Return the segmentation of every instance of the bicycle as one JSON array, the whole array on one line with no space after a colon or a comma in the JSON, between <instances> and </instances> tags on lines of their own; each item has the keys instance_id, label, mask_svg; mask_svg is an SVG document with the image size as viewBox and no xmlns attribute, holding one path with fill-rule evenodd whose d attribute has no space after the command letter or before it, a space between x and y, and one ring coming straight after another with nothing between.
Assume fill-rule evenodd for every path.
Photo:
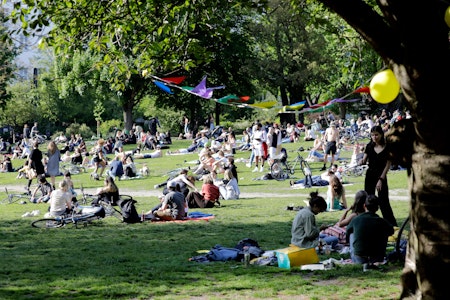
<instances>
[{"instance_id":1,"label":"bicycle","mask_svg":"<svg viewBox=\"0 0 450 300\"><path fill-rule=\"evenodd\" d=\"M271 170L271 174L274 179L281 180L287 179L291 175L295 174L297 168L299 168L305 177L311 176L312 175L310 166L308 162L303 158L297 149L297 155L292 161L288 161L286 153L281 153L278 157L274 158L273 162L270 169Z\"/></svg>"},{"instance_id":2,"label":"bicycle","mask_svg":"<svg viewBox=\"0 0 450 300\"><path fill-rule=\"evenodd\" d=\"M344 176L351 177L357 177L365 175L368 168L368 165L349 165L345 164L339 169L340 173Z\"/></svg>"},{"instance_id":3,"label":"bicycle","mask_svg":"<svg viewBox=\"0 0 450 300\"><path fill-rule=\"evenodd\" d=\"M46 135L36 134L35 134L32 139L40 144L42 144L46 142L47 138L47 136Z\"/></svg>"},{"instance_id":4,"label":"bicycle","mask_svg":"<svg viewBox=\"0 0 450 300\"><path fill-rule=\"evenodd\" d=\"M72 174L86 173L86 169L84 166L77 164L69 163L65 163L60 166L60 170L63 174L67 171L68 171Z\"/></svg>"},{"instance_id":5,"label":"bicycle","mask_svg":"<svg viewBox=\"0 0 450 300\"><path fill-rule=\"evenodd\" d=\"M115 217L121 221L123 221L123 217L121 211L120 211L114 207L111 203L104 201L101 200L97 203L104 208L105 214L107 216L111 216ZM84 188L85 187L81 186L81 201L82 205L85 205L90 204L97 201L98 197L95 195L85 193ZM120 199L132 199L132 197L127 195L119 195Z\"/></svg>"},{"instance_id":6,"label":"bicycle","mask_svg":"<svg viewBox=\"0 0 450 300\"><path fill-rule=\"evenodd\" d=\"M400 256L406 255L406 248L408 241L410 230L410 216L408 216L404 221L398 231L395 243L395 249L396 253Z\"/></svg>"},{"instance_id":7,"label":"bicycle","mask_svg":"<svg viewBox=\"0 0 450 300\"><path fill-rule=\"evenodd\" d=\"M32 227L39 228L59 228L71 223L77 228L80 223L85 227L90 223L95 220L105 218L106 214L103 206L79 206L73 209L71 213L62 215L62 216L51 218L45 218L36 220L31 223Z\"/></svg>"},{"instance_id":8,"label":"bicycle","mask_svg":"<svg viewBox=\"0 0 450 300\"><path fill-rule=\"evenodd\" d=\"M17 202L22 199L25 199L28 201L30 200L30 194L25 192L20 194L14 193L9 193L8 189L5 186L6 197L0 201L0 204L11 204ZM22 200L24 201L26 200Z\"/></svg>"}]
</instances>

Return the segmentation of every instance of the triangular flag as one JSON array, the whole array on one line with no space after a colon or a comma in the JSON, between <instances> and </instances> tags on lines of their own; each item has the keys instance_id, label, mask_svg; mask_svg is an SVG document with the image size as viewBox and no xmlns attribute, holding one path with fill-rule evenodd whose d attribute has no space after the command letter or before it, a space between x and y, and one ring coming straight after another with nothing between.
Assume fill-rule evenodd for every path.
<instances>
[{"instance_id":1,"label":"triangular flag","mask_svg":"<svg viewBox=\"0 0 450 300\"><path fill-rule=\"evenodd\" d=\"M162 90L170 94L174 94L173 93L169 87L162 82L155 80L154 79L154 84Z\"/></svg>"},{"instance_id":2,"label":"triangular flag","mask_svg":"<svg viewBox=\"0 0 450 300\"><path fill-rule=\"evenodd\" d=\"M186 76L182 76L178 77L168 77L160 78L164 81L178 85L183 82L186 78Z\"/></svg>"}]
</instances>

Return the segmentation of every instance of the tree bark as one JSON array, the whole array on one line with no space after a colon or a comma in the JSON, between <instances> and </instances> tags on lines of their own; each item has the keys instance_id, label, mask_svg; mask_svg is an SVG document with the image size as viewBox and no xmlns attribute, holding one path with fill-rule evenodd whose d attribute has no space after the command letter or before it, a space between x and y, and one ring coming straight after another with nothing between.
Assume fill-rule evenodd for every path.
<instances>
[{"instance_id":1,"label":"tree bark","mask_svg":"<svg viewBox=\"0 0 450 300\"><path fill-rule=\"evenodd\" d=\"M449 5L437 0L423 1L416 0L378 1L382 15L378 15L372 7L360 0L339 1L331 0L319 0L342 17L375 49L394 72L401 86L406 105L413 117L414 135L412 151L405 159L412 162L408 176L411 201L410 222L410 237L405 264L401 280L402 286L401 299L450 299L450 291L446 275L450 269L450 199L449 195L450 177L450 149L448 140L448 111L440 106L448 99L447 87L450 81L450 58L448 34L449 29L444 20L445 10Z\"/></svg>"}]
</instances>

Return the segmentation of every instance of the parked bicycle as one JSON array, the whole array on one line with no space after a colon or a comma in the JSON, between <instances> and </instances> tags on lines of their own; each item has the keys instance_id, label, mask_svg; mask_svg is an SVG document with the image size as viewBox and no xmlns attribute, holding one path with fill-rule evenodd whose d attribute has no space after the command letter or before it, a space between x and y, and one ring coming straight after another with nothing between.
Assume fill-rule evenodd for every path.
<instances>
[{"instance_id":1,"label":"parked bicycle","mask_svg":"<svg viewBox=\"0 0 450 300\"><path fill-rule=\"evenodd\" d=\"M35 134L33 138L33 141L37 141L40 144L42 144L46 142L47 141L47 137L46 135L36 134Z\"/></svg>"},{"instance_id":2,"label":"parked bicycle","mask_svg":"<svg viewBox=\"0 0 450 300\"><path fill-rule=\"evenodd\" d=\"M71 213L62 215L62 216L51 218L45 218L33 221L31 225L36 228L59 228L72 223L77 229L80 224L86 227L90 223L95 220L101 219L106 216L105 209L101 206L78 206L73 209Z\"/></svg>"},{"instance_id":3,"label":"parked bicycle","mask_svg":"<svg viewBox=\"0 0 450 300\"><path fill-rule=\"evenodd\" d=\"M406 248L408 241L410 230L410 216L408 216L404 221L398 231L398 232L395 245L395 250L397 254L405 255L406 253Z\"/></svg>"},{"instance_id":4,"label":"parked bicycle","mask_svg":"<svg viewBox=\"0 0 450 300\"><path fill-rule=\"evenodd\" d=\"M6 187L5 186L6 197L1 200L0 203L1 204L11 204L19 201L22 200L21 203L30 201L30 195L28 192L20 193L10 193ZM36 194L36 197L39 197L39 194ZM40 193L39 189L36 193Z\"/></svg>"},{"instance_id":5,"label":"parked bicycle","mask_svg":"<svg viewBox=\"0 0 450 300\"><path fill-rule=\"evenodd\" d=\"M72 174L77 174L86 172L86 168L83 166L79 164L67 163L60 165L60 170L63 174L67 171L68 171Z\"/></svg>"},{"instance_id":6,"label":"parked bicycle","mask_svg":"<svg viewBox=\"0 0 450 300\"><path fill-rule=\"evenodd\" d=\"M310 166L308 162L303 158L297 149L297 156L289 162L287 158L287 154L284 150L278 157L274 158L273 162L271 166L271 174L274 179L281 180L287 179L291 175L295 174L297 168L299 169L305 177L311 176L312 175Z\"/></svg>"},{"instance_id":7,"label":"parked bicycle","mask_svg":"<svg viewBox=\"0 0 450 300\"><path fill-rule=\"evenodd\" d=\"M339 168L339 172L344 176L351 177L357 177L365 175L368 168L368 165L351 165L345 164Z\"/></svg>"},{"instance_id":8,"label":"parked bicycle","mask_svg":"<svg viewBox=\"0 0 450 300\"><path fill-rule=\"evenodd\" d=\"M81 186L81 205L90 205L95 202L96 202L101 206L104 208L106 217L107 216L111 216L115 217L121 221L123 221L123 217L120 210L116 209L111 203L104 201L98 201L98 196L96 195L86 193L83 186ZM132 197L127 195L121 195L119 196L121 200L126 199L132 199Z\"/></svg>"}]
</instances>

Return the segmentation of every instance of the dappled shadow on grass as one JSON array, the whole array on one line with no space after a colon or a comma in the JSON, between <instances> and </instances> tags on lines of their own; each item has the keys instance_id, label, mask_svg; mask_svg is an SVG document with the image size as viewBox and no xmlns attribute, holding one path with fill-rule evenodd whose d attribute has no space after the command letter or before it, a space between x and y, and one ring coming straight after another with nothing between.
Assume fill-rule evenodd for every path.
<instances>
[{"instance_id":1,"label":"dappled shadow on grass","mask_svg":"<svg viewBox=\"0 0 450 300\"><path fill-rule=\"evenodd\" d=\"M222 208L189 210L215 214L215 218L207 222L160 223L124 224L113 218L104 218L78 230L70 225L60 229L44 230L30 227L32 219L19 219L1 214L0 228L2 235L0 254L4 258L0 272L1 288L0 298L6 299L30 297L36 299L84 298L97 299L112 298L116 299L145 298L185 299L191 296L205 296L210 299L219 293L229 298L251 297L256 290L263 297L276 299L278 295L307 295L321 297L331 296L326 287L315 286L314 282L323 280L354 281L355 289L370 285L377 286L383 281L387 287L398 278L400 270L390 268L385 272L362 273L362 267L344 266L325 272L286 270L275 267L256 267L244 268L241 262L213 262L204 264L188 261L191 256L199 255L199 250L208 250L217 244L233 248L243 237L257 240L263 250L272 250L287 247L289 243L291 222L297 212L285 210L289 200L249 198L237 200L222 201ZM318 215L318 223L327 223L339 216L339 212ZM386 292L380 287L380 295Z\"/></svg>"}]
</instances>

